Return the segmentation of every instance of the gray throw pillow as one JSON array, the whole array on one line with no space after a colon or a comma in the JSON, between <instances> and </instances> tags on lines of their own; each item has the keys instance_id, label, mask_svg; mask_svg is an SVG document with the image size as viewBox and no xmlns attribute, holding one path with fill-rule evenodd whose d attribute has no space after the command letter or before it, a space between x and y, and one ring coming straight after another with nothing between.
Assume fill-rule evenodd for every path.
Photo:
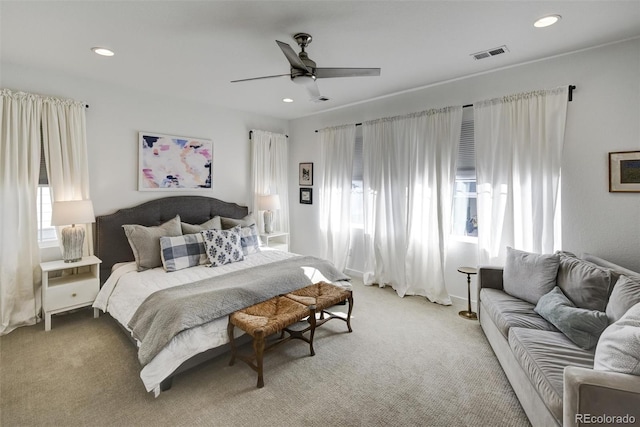
<instances>
[{"instance_id":1,"label":"gray throw pillow","mask_svg":"<svg viewBox=\"0 0 640 427\"><path fill-rule=\"evenodd\" d=\"M631 307L640 302L640 278L636 279L623 275L621 275L616 282L606 307L606 313L611 323L615 322L621 318Z\"/></svg>"},{"instance_id":2,"label":"gray throw pillow","mask_svg":"<svg viewBox=\"0 0 640 427\"><path fill-rule=\"evenodd\" d=\"M252 214L250 214L241 219L237 219L222 217L221 218L222 229L225 230L233 228L237 226L248 227L256 223L255 219Z\"/></svg>"},{"instance_id":3,"label":"gray throw pillow","mask_svg":"<svg viewBox=\"0 0 640 427\"><path fill-rule=\"evenodd\" d=\"M162 266L160 237L167 236L171 237L182 235L180 217L178 216L158 226L152 226L148 227L135 224L127 225L123 225L124 230L134 255L138 271L142 271L148 269Z\"/></svg>"},{"instance_id":4,"label":"gray throw pillow","mask_svg":"<svg viewBox=\"0 0 640 427\"><path fill-rule=\"evenodd\" d=\"M506 293L512 296L522 299L535 305L541 297L551 291L556 284L556 278L558 270L559 260L558 255L548 254L536 254L518 250L508 247L505 266L503 272L503 286Z\"/></svg>"},{"instance_id":5,"label":"gray throw pillow","mask_svg":"<svg viewBox=\"0 0 640 427\"><path fill-rule=\"evenodd\" d=\"M605 310L609 295L614 282L611 270L573 256L569 256L560 252L560 265L557 277L557 285L561 288L563 292L577 307L594 310L603 311Z\"/></svg>"},{"instance_id":6,"label":"gray throw pillow","mask_svg":"<svg viewBox=\"0 0 640 427\"><path fill-rule=\"evenodd\" d=\"M592 348L596 345L601 334L608 324L608 320L605 313L597 310L591 310L575 307L573 303L565 296L559 287L555 287L552 291L540 298L534 310L537 313L552 324L573 342L580 347L587 350Z\"/></svg>"},{"instance_id":7,"label":"gray throw pillow","mask_svg":"<svg viewBox=\"0 0 640 427\"><path fill-rule=\"evenodd\" d=\"M616 322L609 326L602 334L596 348L594 363L594 370L600 370L617 372L635 375L640 375L640 302L628 310L626 314Z\"/></svg>"},{"instance_id":8,"label":"gray throw pillow","mask_svg":"<svg viewBox=\"0 0 640 427\"><path fill-rule=\"evenodd\" d=\"M211 229L218 229L218 230L222 229L221 220L221 216L215 216L207 221L199 225L195 224L190 224L182 222L181 225L183 235L184 234L191 234L198 233L201 231Z\"/></svg>"}]
</instances>

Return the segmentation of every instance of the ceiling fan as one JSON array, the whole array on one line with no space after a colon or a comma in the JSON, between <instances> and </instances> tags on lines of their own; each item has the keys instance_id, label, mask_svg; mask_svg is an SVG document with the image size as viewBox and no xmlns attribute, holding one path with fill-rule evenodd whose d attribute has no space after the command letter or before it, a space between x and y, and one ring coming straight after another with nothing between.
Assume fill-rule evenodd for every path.
<instances>
[{"instance_id":1,"label":"ceiling fan","mask_svg":"<svg viewBox=\"0 0 640 427\"><path fill-rule=\"evenodd\" d=\"M232 83L286 76L290 76L292 81L305 86L311 97L311 100L315 102L327 101L330 99L321 95L315 79L324 78L375 76L380 76L380 68L322 68L316 67L316 63L308 57L305 49L312 40L312 36L306 33L298 33L293 37L301 49L300 53L296 54L289 44L276 40L276 42L284 54L291 66L289 74L283 74L236 80L232 81Z\"/></svg>"}]
</instances>

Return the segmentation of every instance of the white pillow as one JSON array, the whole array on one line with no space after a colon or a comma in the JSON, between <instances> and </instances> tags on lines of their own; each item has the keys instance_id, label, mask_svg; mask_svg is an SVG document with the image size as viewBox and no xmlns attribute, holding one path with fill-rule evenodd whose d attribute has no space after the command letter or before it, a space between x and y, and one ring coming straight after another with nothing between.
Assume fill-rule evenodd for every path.
<instances>
[{"instance_id":1,"label":"white pillow","mask_svg":"<svg viewBox=\"0 0 640 427\"><path fill-rule=\"evenodd\" d=\"M219 230L213 229L200 232L204 239L207 256L212 266L218 266L230 263L244 260L244 255L241 240L241 227L237 226L227 230Z\"/></svg>"},{"instance_id":2,"label":"white pillow","mask_svg":"<svg viewBox=\"0 0 640 427\"><path fill-rule=\"evenodd\" d=\"M594 370L612 371L617 372L635 375L640 375L640 303L638 303L630 308L624 316L614 323L609 326L601 335L596 348L594 363Z\"/></svg>"}]
</instances>

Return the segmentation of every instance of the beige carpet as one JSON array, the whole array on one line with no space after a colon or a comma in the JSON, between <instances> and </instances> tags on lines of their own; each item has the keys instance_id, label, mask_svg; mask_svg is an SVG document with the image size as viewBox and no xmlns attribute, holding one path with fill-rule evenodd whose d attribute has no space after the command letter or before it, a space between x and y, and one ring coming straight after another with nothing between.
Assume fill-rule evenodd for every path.
<instances>
[{"instance_id":1,"label":"beige carpet","mask_svg":"<svg viewBox=\"0 0 640 427\"><path fill-rule=\"evenodd\" d=\"M174 378L173 388L156 398L146 392L138 375L139 369L134 348L122 331L107 314L93 320L91 310L83 310L67 315L53 316L51 332L44 332L43 324L19 329L0 339L0 426L107 426L498 426L525 426L529 424L477 322L459 318L456 308L433 304L420 297L398 298L391 288L366 287L355 281L354 290L353 334L346 333L346 324L337 320L327 323L316 334L316 356L308 357L308 345L295 339L265 356L265 388L256 390L256 373L240 361L230 368L226 355Z\"/></svg>"}]
</instances>

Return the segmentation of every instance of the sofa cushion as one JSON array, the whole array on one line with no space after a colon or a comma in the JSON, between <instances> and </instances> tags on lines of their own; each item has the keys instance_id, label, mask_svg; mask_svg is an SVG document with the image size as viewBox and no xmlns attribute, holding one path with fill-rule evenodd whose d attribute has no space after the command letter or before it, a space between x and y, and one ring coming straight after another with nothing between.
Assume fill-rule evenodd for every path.
<instances>
[{"instance_id":1,"label":"sofa cushion","mask_svg":"<svg viewBox=\"0 0 640 427\"><path fill-rule=\"evenodd\" d=\"M520 327L551 331L558 331L555 327L540 316L534 310L535 305L510 295L501 290L487 288L483 288L480 292L480 298L482 306L498 329L506 339L508 339L509 329L513 327Z\"/></svg>"},{"instance_id":2,"label":"sofa cushion","mask_svg":"<svg viewBox=\"0 0 640 427\"><path fill-rule=\"evenodd\" d=\"M619 320L608 327L601 336L597 346L595 354L594 369L618 372L635 375L640 375L640 302L631 308Z\"/></svg>"},{"instance_id":3,"label":"sofa cushion","mask_svg":"<svg viewBox=\"0 0 640 427\"><path fill-rule=\"evenodd\" d=\"M560 266L558 270L557 281L557 285L562 291L577 307L594 310L605 311L606 306L612 287L615 282L613 272L609 269L578 258L574 256L570 256L565 253L560 253Z\"/></svg>"},{"instance_id":4,"label":"sofa cushion","mask_svg":"<svg viewBox=\"0 0 640 427\"><path fill-rule=\"evenodd\" d=\"M560 332L545 331L515 327L509 330L509 345L518 362L538 392L542 400L561 425L563 416L563 376L564 368L569 365L593 369L594 351L581 349Z\"/></svg>"},{"instance_id":5,"label":"sofa cushion","mask_svg":"<svg viewBox=\"0 0 640 427\"><path fill-rule=\"evenodd\" d=\"M605 313L597 310L591 310L575 307L571 301L563 294L559 287L555 287L552 291L540 298L540 299L534 310L566 335L570 340L583 349L590 349L595 347L601 334L608 324L608 320Z\"/></svg>"},{"instance_id":6,"label":"sofa cushion","mask_svg":"<svg viewBox=\"0 0 640 427\"><path fill-rule=\"evenodd\" d=\"M640 301L640 277L635 278L624 275L621 275L616 282L606 307L606 312L610 323L617 322L629 309Z\"/></svg>"},{"instance_id":7,"label":"sofa cushion","mask_svg":"<svg viewBox=\"0 0 640 427\"><path fill-rule=\"evenodd\" d=\"M518 250L507 246L507 252L503 275L503 280L504 290L510 295L520 298L533 304L537 303L540 297L548 293L556 284L556 277L558 272L559 260L559 256L554 254L536 254Z\"/></svg>"}]
</instances>

